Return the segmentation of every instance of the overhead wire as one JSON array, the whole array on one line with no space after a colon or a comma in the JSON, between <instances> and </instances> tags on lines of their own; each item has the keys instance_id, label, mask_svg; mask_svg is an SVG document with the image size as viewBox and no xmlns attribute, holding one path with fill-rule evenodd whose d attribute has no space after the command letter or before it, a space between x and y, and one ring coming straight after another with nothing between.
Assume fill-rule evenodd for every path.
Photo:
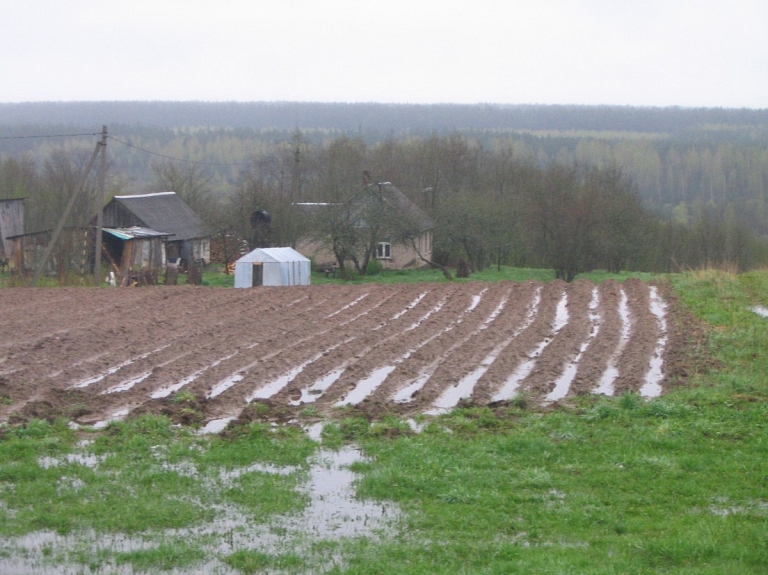
<instances>
[{"instance_id":1,"label":"overhead wire","mask_svg":"<svg viewBox=\"0 0 768 575\"><path fill-rule=\"evenodd\" d=\"M201 165L224 166L247 166L247 163L236 163L214 162L197 161L179 158L163 154L142 148L128 142L123 141L112 136L107 136L107 138L131 148L156 156L169 160Z\"/></svg>"},{"instance_id":2,"label":"overhead wire","mask_svg":"<svg viewBox=\"0 0 768 575\"><path fill-rule=\"evenodd\" d=\"M0 140L22 139L41 138L73 137L90 136L99 136L101 133L82 133L78 134L54 134L34 135L12 136L0 136Z\"/></svg>"},{"instance_id":3,"label":"overhead wire","mask_svg":"<svg viewBox=\"0 0 768 575\"><path fill-rule=\"evenodd\" d=\"M215 162L198 161L185 159L171 156L164 154L152 151L108 135L107 138L123 145L151 155L174 161L200 165L223 166L245 166L250 165L247 163L237 163ZM26 139L37 138L81 137L86 136L100 136L103 134L99 133L60 134L29 135L17 136L0 136L0 140Z\"/></svg>"}]
</instances>

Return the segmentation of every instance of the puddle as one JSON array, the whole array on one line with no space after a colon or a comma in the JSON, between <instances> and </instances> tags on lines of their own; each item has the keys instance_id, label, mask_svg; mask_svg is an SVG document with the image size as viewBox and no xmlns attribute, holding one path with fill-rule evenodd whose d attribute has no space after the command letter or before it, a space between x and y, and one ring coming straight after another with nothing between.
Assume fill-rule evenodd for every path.
<instances>
[{"instance_id":1,"label":"puddle","mask_svg":"<svg viewBox=\"0 0 768 575\"><path fill-rule=\"evenodd\" d=\"M426 421L417 422L414 418L410 418L406 420L411 430L418 434L421 433L426 426L428 422Z\"/></svg>"},{"instance_id":2,"label":"puddle","mask_svg":"<svg viewBox=\"0 0 768 575\"><path fill-rule=\"evenodd\" d=\"M424 372L410 384L393 395L392 400L399 403L405 403L409 402L413 399L413 395L423 387L437 368L440 363L433 363L434 368Z\"/></svg>"},{"instance_id":3,"label":"puddle","mask_svg":"<svg viewBox=\"0 0 768 575\"><path fill-rule=\"evenodd\" d=\"M151 398L155 399L168 397L169 395L191 383L206 371L211 368L215 367L224 361L230 359L239 353L237 351L233 353L214 361L209 365L197 371L181 380L176 384L157 390L151 394Z\"/></svg>"},{"instance_id":4,"label":"puddle","mask_svg":"<svg viewBox=\"0 0 768 575\"><path fill-rule=\"evenodd\" d=\"M743 515L747 514L765 517L768 513L768 502L752 500L738 505L723 506L730 501L726 498L717 497L716 501L719 505L710 505L708 511L713 514L720 517L727 517L731 515Z\"/></svg>"},{"instance_id":5,"label":"puddle","mask_svg":"<svg viewBox=\"0 0 768 575\"><path fill-rule=\"evenodd\" d=\"M493 396L492 401L502 401L511 399L515 396L520 385L530 374L534 367L537 359L558 333L567 323L568 319L567 302L567 294L564 292L557 306L555 321L552 327L552 332L545 339L541 341L533 351L528 354L529 359L519 365L513 373L509 376L500 390ZM540 302L540 292L535 301L537 310ZM533 316L528 323L528 327L533 321Z\"/></svg>"},{"instance_id":6,"label":"puddle","mask_svg":"<svg viewBox=\"0 0 768 575\"><path fill-rule=\"evenodd\" d=\"M391 365L378 368L372 372L364 379L358 382L354 389L333 405L335 406L354 405L358 404L375 391L395 369L417 351L439 336L453 329L463 321L463 316L476 307L481 300L482 295L489 288L484 288L478 295L474 295L472 301L466 310L462 312L460 316L440 332L429 337L406 352ZM445 300L443 300L405 331L413 329L419 325L431 315L443 307ZM483 324L483 330L501 311L498 307ZM506 299L498 306L502 309ZM304 391L301 396L304 397Z\"/></svg>"},{"instance_id":7,"label":"puddle","mask_svg":"<svg viewBox=\"0 0 768 575\"><path fill-rule=\"evenodd\" d=\"M390 321L394 321L412 309L426 296L428 292L424 292L420 294L410 303L402 310L397 313L390 318Z\"/></svg>"},{"instance_id":8,"label":"puddle","mask_svg":"<svg viewBox=\"0 0 768 575\"><path fill-rule=\"evenodd\" d=\"M407 332L417 328L432 315L440 311L447 301L447 298L444 298L440 301L431 309L414 323L404 330L404 332Z\"/></svg>"},{"instance_id":9,"label":"puddle","mask_svg":"<svg viewBox=\"0 0 768 575\"><path fill-rule=\"evenodd\" d=\"M310 359L292 369L277 379L253 392L253 394L246 399L246 403L250 403L255 399L268 399L283 389L297 377L306 367L339 347L347 344L356 338L349 338L343 341L325 349ZM305 395L302 390L302 397Z\"/></svg>"},{"instance_id":10,"label":"puddle","mask_svg":"<svg viewBox=\"0 0 768 575\"><path fill-rule=\"evenodd\" d=\"M625 290L621 287L621 299L619 305L619 315L621 320L622 326L621 334L615 350L609 360L607 369L601 377L599 385L594 391L594 393L609 396L614 394L614 389L613 384L619 374L617 364L629 340L631 333L630 312L629 314L628 299Z\"/></svg>"},{"instance_id":11,"label":"puddle","mask_svg":"<svg viewBox=\"0 0 768 575\"><path fill-rule=\"evenodd\" d=\"M45 470L63 465L76 464L95 469L107 456L99 456L91 454L77 453L71 453L61 458L47 457L42 457L38 459L38 465Z\"/></svg>"},{"instance_id":12,"label":"puddle","mask_svg":"<svg viewBox=\"0 0 768 575\"><path fill-rule=\"evenodd\" d=\"M350 319L345 321L338 324L337 328L345 326L356 321L362 317L369 315L373 311L380 307L392 298L394 294L388 296L381 300L368 310L364 311Z\"/></svg>"},{"instance_id":13,"label":"puddle","mask_svg":"<svg viewBox=\"0 0 768 575\"><path fill-rule=\"evenodd\" d=\"M226 418L217 419L209 421L200 431L201 434L214 434L219 433L225 429L228 424L236 418L234 417L224 417Z\"/></svg>"},{"instance_id":14,"label":"puddle","mask_svg":"<svg viewBox=\"0 0 768 575\"><path fill-rule=\"evenodd\" d=\"M147 372L102 392L101 391L101 395L103 395L121 392L129 390L139 383L143 381L149 377L152 373L151 370Z\"/></svg>"},{"instance_id":15,"label":"puddle","mask_svg":"<svg viewBox=\"0 0 768 575\"><path fill-rule=\"evenodd\" d=\"M392 400L399 403L407 403L413 400L413 395L423 387L442 363L443 359L439 357L408 385L398 391L392 396ZM508 302L511 291L506 293L497 306L481 324L478 328L472 331L469 335L446 350L445 355L464 344L483 330L488 328L501 313ZM410 355L433 340L453 329L463 321L463 316L476 307L487 288L477 295L473 296L473 300L469 307L455 320L440 332L425 340L406 354L403 359L407 359Z\"/></svg>"},{"instance_id":16,"label":"puddle","mask_svg":"<svg viewBox=\"0 0 768 575\"><path fill-rule=\"evenodd\" d=\"M324 354L319 354L314 358L297 366L281 376L254 392L245 399L246 403L250 403L256 399L266 399L271 397L284 388L300 374L306 366Z\"/></svg>"},{"instance_id":17,"label":"puddle","mask_svg":"<svg viewBox=\"0 0 768 575\"><path fill-rule=\"evenodd\" d=\"M458 404L461 399L470 397L477 382L487 370L495 358L501 350L499 350L491 359L491 355L487 356L475 370L463 378L454 386L449 386L437 400L433 403L433 408L424 412L427 415L438 415L448 412Z\"/></svg>"},{"instance_id":18,"label":"puddle","mask_svg":"<svg viewBox=\"0 0 768 575\"><path fill-rule=\"evenodd\" d=\"M238 372L225 378L217 383L207 394L207 399L212 399L223 393L244 379L245 375L243 372Z\"/></svg>"},{"instance_id":19,"label":"puddle","mask_svg":"<svg viewBox=\"0 0 768 575\"><path fill-rule=\"evenodd\" d=\"M99 382L123 368L146 358L155 353L159 352L168 347L172 344L166 344L166 345L141 355L132 358L110 368L98 375L79 382L69 387L72 388L83 388Z\"/></svg>"},{"instance_id":20,"label":"puddle","mask_svg":"<svg viewBox=\"0 0 768 575\"><path fill-rule=\"evenodd\" d=\"M124 367L130 365L139 358L134 358L112 367L98 375L85 380L83 380L70 387L75 388L83 388L99 382L106 378L106 377L115 373Z\"/></svg>"},{"instance_id":21,"label":"puddle","mask_svg":"<svg viewBox=\"0 0 768 575\"><path fill-rule=\"evenodd\" d=\"M751 308L751 311L764 318L768 318L768 308L765 307L761 305L758 305Z\"/></svg>"},{"instance_id":22,"label":"puddle","mask_svg":"<svg viewBox=\"0 0 768 575\"><path fill-rule=\"evenodd\" d=\"M483 294L487 291L487 287L486 289L482 290L480 294L477 294L472 296L472 300L470 306L467 308L465 313L473 310L478 306L482 299Z\"/></svg>"},{"instance_id":23,"label":"puddle","mask_svg":"<svg viewBox=\"0 0 768 575\"><path fill-rule=\"evenodd\" d=\"M215 519L203 525L134 535L99 533L88 530L61 535L51 531L38 531L24 536L4 538L0 558L0 573L11 575L25 575L29 573L45 573L51 575L74 575L92 571L86 564L67 561L76 549L84 557L107 557L98 570L123 575L135 573L130 564L118 565L109 560L113 553L155 549L159 544L169 540L184 540L203 549L207 559L193 567L168 570L170 574L201 575L205 574L232 575L239 574L219 559L238 550L246 549L266 554L284 554L288 550L304 558L313 569L305 572L322 573L343 568L343 557L336 553L329 555L319 543L350 538L366 538L374 542L390 537L395 533L401 516L400 510L388 502L364 500L357 497L355 487L358 475L349 469L349 465L365 459L357 448L348 446L335 451L321 448L310 459L305 481L297 490L308 497L308 504L299 512L270 518L267 524L259 524L236 507L224 505L208 505L216 514ZM246 467L228 470L220 469L204 479L214 492L229 489L236 479L253 472L284 475L300 472L298 468L256 463ZM193 476L200 475L193 465L180 469L167 469ZM312 428L322 430L322 423Z\"/></svg>"},{"instance_id":24,"label":"puddle","mask_svg":"<svg viewBox=\"0 0 768 575\"><path fill-rule=\"evenodd\" d=\"M645 383L640 390L640 395L644 397L656 397L660 395L662 390L660 383L663 378L663 355L667 341L666 305L658 294L657 286L650 286L650 305L651 313L657 318L660 334L653 356L650 361L650 366L645 378Z\"/></svg>"},{"instance_id":25,"label":"puddle","mask_svg":"<svg viewBox=\"0 0 768 575\"><path fill-rule=\"evenodd\" d=\"M309 480L303 490L311 496L311 502L297 518L287 518L287 524L294 528L322 539L330 538L372 536L379 530L393 527L400 516L399 510L391 503L361 500L356 497L354 484L358 476L347 468L353 463L365 460L357 448L347 446L335 451L321 449L315 458L309 473Z\"/></svg>"},{"instance_id":26,"label":"puddle","mask_svg":"<svg viewBox=\"0 0 768 575\"><path fill-rule=\"evenodd\" d=\"M556 401L565 397L568 393L571 384L577 373L578 364L586 350L597 335L600 328L600 317L597 311L599 304L599 293L596 286L592 292L592 298L589 305L589 319L591 326L588 339L581 344L579 351L574 359L566 365L563 374L556 380L554 389L545 398L546 401Z\"/></svg>"},{"instance_id":27,"label":"puddle","mask_svg":"<svg viewBox=\"0 0 768 575\"><path fill-rule=\"evenodd\" d=\"M366 378L362 380L347 394L345 398L335 403L334 406L355 405L362 401L383 383L390 373L396 369L397 365L389 365L375 370Z\"/></svg>"},{"instance_id":28,"label":"puddle","mask_svg":"<svg viewBox=\"0 0 768 575\"><path fill-rule=\"evenodd\" d=\"M304 427L305 432L312 441L320 442L322 437L322 432L325 424L322 422L318 422Z\"/></svg>"},{"instance_id":29,"label":"puddle","mask_svg":"<svg viewBox=\"0 0 768 575\"><path fill-rule=\"evenodd\" d=\"M224 470L220 470L219 479L227 488L231 488L232 480L239 478L246 474L256 472L268 474L288 476L293 474L300 470L298 467L279 467L274 465L257 463L246 467Z\"/></svg>"},{"instance_id":30,"label":"puddle","mask_svg":"<svg viewBox=\"0 0 768 575\"><path fill-rule=\"evenodd\" d=\"M346 369L344 366L329 373L319 380L314 383L308 388L301 391L301 396L298 400L294 400L289 403L292 405L299 405L303 403L313 403L334 383L339 379Z\"/></svg>"},{"instance_id":31,"label":"puddle","mask_svg":"<svg viewBox=\"0 0 768 575\"><path fill-rule=\"evenodd\" d=\"M106 420L95 423L92 427L95 429L102 429L107 427L111 422L118 421L122 420L125 416L129 414L131 410L130 408L126 408L113 413L107 420Z\"/></svg>"},{"instance_id":32,"label":"puddle","mask_svg":"<svg viewBox=\"0 0 768 575\"><path fill-rule=\"evenodd\" d=\"M325 320L326 319L333 317L338 314L356 305L361 301L367 297L368 297L369 293L366 293L334 312L326 316Z\"/></svg>"}]
</instances>

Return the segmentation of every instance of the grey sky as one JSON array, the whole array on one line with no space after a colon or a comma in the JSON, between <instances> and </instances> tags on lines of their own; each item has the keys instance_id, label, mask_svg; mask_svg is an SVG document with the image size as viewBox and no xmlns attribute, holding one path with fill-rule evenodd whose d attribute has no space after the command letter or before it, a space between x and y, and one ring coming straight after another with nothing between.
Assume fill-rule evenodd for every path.
<instances>
[{"instance_id":1,"label":"grey sky","mask_svg":"<svg viewBox=\"0 0 768 575\"><path fill-rule=\"evenodd\" d=\"M768 0L299 0L0 0L0 102L79 100L330 101L351 102L605 104L655 106L768 107Z\"/></svg>"}]
</instances>

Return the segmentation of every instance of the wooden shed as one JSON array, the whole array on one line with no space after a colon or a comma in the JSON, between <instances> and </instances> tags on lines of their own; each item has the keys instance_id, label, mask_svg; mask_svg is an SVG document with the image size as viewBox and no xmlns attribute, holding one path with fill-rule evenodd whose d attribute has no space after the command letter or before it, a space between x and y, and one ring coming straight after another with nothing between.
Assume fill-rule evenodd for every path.
<instances>
[{"instance_id":1,"label":"wooden shed","mask_svg":"<svg viewBox=\"0 0 768 575\"><path fill-rule=\"evenodd\" d=\"M10 238L24 233L24 206L23 199L0 199L0 259L5 260L11 259L12 255L13 242Z\"/></svg>"},{"instance_id":2,"label":"wooden shed","mask_svg":"<svg viewBox=\"0 0 768 575\"><path fill-rule=\"evenodd\" d=\"M138 227L165 231L165 257L170 258L180 258L184 264L190 264L197 260L202 260L206 263L210 261L210 240L205 231L204 223L196 213L174 192L160 192L147 194L124 196L117 196L105 206L103 226L111 228L120 229Z\"/></svg>"},{"instance_id":3,"label":"wooden shed","mask_svg":"<svg viewBox=\"0 0 768 575\"><path fill-rule=\"evenodd\" d=\"M81 275L91 273L93 266L94 234L92 228L76 227L64 227L52 253L48 259L43 273L48 276L62 277L70 273ZM52 238L53 230L15 235L7 238L12 244L12 260L14 269L19 273L30 273L37 269L44 253Z\"/></svg>"},{"instance_id":4,"label":"wooden shed","mask_svg":"<svg viewBox=\"0 0 768 575\"><path fill-rule=\"evenodd\" d=\"M118 277L118 285L125 286L135 284L147 284L152 285L157 283L159 270L163 267L166 261L165 242L170 234L142 227L135 226L127 228L103 228L103 252Z\"/></svg>"},{"instance_id":5,"label":"wooden shed","mask_svg":"<svg viewBox=\"0 0 768 575\"><path fill-rule=\"evenodd\" d=\"M235 279L234 288L244 288L260 286L279 286L310 285L310 260L295 250L289 247L280 247L278 248L261 248L253 250L239 259L235 263Z\"/></svg>"}]
</instances>

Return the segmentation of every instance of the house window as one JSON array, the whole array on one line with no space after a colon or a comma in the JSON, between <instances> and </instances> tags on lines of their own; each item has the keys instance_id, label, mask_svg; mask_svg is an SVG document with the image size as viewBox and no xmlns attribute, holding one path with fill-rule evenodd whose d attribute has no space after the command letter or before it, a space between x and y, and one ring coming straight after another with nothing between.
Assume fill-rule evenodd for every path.
<instances>
[{"instance_id":1,"label":"house window","mask_svg":"<svg viewBox=\"0 0 768 575\"><path fill-rule=\"evenodd\" d=\"M390 242L384 241L378 243L377 248L376 255L377 259L391 259L391 246Z\"/></svg>"}]
</instances>

